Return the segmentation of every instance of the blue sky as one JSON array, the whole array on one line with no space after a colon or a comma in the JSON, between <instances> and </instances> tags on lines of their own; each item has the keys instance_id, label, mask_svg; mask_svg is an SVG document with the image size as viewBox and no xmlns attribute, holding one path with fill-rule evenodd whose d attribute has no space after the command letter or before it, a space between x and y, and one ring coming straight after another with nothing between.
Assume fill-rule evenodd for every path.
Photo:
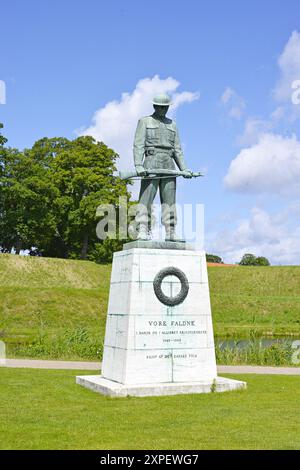
<instances>
[{"instance_id":1,"label":"blue sky","mask_svg":"<svg viewBox=\"0 0 300 470\"><path fill-rule=\"evenodd\" d=\"M1 4L0 14L0 42L1 46L0 77L6 84L6 105L0 104L0 120L5 126L4 132L11 146L22 148L30 146L41 137L63 136L74 138L80 133L93 133L121 153L120 168L131 164L131 137L138 117L152 110L148 107L151 91L160 88L178 96L178 103L174 115L176 119L188 164L193 170L204 169L207 175L203 180L179 181L178 202L205 204L206 232L206 250L218 253L227 261L237 261L245 251L267 256L276 264L300 264L300 190L296 189L300 174L300 152L299 105L291 102L289 91L292 82L300 79L300 5L297 0L229 1L154 1L145 3L136 1L56 0L12 0ZM116 133L116 127L124 125L124 130ZM116 112L119 120L114 126ZM126 102L132 112L127 113ZM144 90L144 97L138 96Z\"/></svg>"}]
</instances>

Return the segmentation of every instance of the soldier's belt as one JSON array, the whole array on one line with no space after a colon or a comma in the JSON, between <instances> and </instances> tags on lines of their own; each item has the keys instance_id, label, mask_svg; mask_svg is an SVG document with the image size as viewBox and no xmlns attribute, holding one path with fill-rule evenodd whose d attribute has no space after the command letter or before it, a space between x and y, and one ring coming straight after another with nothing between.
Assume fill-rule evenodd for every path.
<instances>
[{"instance_id":1,"label":"soldier's belt","mask_svg":"<svg viewBox=\"0 0 300 470\"><path fill-rule=\"evenodd\" d=\"M151 156L159 154L165 154L171 156L172 156L173 152L173 150L171 149L155 148L151 148L153 149L146 149L145 152L145 156Z\"/></svg>"}]
</instances>

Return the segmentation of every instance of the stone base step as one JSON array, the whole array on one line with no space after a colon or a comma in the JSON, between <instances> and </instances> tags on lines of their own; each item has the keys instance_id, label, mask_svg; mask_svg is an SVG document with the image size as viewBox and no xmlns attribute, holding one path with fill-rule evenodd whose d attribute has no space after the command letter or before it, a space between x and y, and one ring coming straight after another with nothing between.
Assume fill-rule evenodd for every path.
<instances>
[{"instance_id":1,"label":"stone base step","mask_svg":"<svg viewBox=\"0 0 300 470\"><path fill-rule=\"evenodd\" d=\"M197 382L181 383L168 383L146 384L138 384L126 385L106 379L99 375L85 375L76 377L76 383L98 393L113 397L121 397L132 396L137 397L156 396L186 394L193 394L217 392L222 392L242 389L246 389L246 382L231 379L227 378L217 377L215 379L205 380Z\"/></svg>"}]
</instances>

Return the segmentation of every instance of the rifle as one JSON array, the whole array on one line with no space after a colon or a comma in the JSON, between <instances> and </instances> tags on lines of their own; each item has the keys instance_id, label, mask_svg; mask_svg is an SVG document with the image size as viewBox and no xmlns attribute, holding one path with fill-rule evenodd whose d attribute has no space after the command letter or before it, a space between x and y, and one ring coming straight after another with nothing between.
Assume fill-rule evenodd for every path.
<instances>
[{"instance_id":1,"label":"rifle","mask_svg":"<svg viewBox=\"0 0 300 470\"><path fill-rule=\"evenodd\" d=\"M192 172L176 170L166 169L151 169L149 170L145 169L145 176L139 176L136 170L128 171L120 171L119 176L122 180L135 179L159 179L166 178L183 176L190 177L196 177L205 176L199 172Z\"/></svg>"}]
</instances>

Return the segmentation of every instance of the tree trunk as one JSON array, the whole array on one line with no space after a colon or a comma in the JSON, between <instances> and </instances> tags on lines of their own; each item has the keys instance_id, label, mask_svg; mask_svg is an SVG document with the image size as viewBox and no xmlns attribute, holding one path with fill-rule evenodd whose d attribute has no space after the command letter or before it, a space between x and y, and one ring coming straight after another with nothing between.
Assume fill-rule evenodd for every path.
<instances>
[{"instance_id":1,"label":"tree trunk","mask_svg":"<svg viewBox=\"0 0 300 470\"><path fill-rule=\"evenodd\" d=\"M88 235L87 232L84 236L82 248L81 253L81 259L86 260L87 256L88 246Z\"/></svg>"},{"instance_id":2,"label":"tree trunk","mask_svg":"<svg viewBox=\"0 0 300 470\"><path fill-rule=\"evenodd\" d=\"M22 248L22 241L19 237L16 241L15 248L16 254L19 255Z\"/></svg>"}]
</instances>

